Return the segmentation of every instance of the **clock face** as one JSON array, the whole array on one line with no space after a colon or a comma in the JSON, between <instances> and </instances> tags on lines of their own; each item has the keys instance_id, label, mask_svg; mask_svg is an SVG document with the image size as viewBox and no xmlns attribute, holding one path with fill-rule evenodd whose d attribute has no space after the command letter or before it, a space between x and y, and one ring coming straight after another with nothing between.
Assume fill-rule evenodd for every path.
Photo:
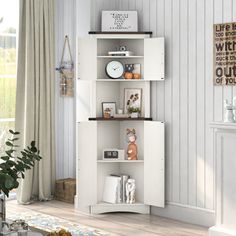
<instances>
[{"instance_id":1,"label":"clock face","mask_svg":"<svg viewBox=\"0 0 236 236\"><path fill-rule=\"evenodd\" d=\"M122 63L118 61L112 61L108 63L106 67L106 71L107 75L111 78L116 79L120 78L123 74L124 72L124 68Z\"/></svg>"}]
</instances>

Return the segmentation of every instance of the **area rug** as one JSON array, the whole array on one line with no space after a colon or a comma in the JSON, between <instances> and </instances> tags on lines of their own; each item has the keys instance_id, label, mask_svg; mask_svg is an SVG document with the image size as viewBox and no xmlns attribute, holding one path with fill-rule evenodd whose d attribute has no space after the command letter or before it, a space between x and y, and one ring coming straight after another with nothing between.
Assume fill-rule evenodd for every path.
<instances>
[{"instance_id":1,"label":"area rug","mask_svg":"<svg viewBox=\"0 0 236 236\"><path fill-rule=\"evenodd\" d=\"M32 212L22 212L20 213L8 214L7 217L10 220L16 220L21 219L25 221L29 226L48 232L58 231L56 230L64 229L70 232L71 232L72 236L106 236L110 235L109 233L85 226L82 225L77 223L72 222L56 217L40 213Z\"/></svg>"}]
</instances>

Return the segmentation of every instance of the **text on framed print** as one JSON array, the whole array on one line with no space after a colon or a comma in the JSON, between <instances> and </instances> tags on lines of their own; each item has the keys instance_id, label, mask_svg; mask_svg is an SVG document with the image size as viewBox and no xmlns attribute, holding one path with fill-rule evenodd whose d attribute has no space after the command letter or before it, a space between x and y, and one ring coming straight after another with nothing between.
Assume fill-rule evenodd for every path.
<instances>
[{"instance_id":1,"label":"text on framed print","mask_svg":"<svg viewBox=\"0 0 236 236\"><path fill-rule=\"evenodd\" d=\"M215 24L214 27L214 53L213 58L214 62L213 67L213 71L214 85L236 85L236 23L226 23L224 24Z\"/></svg>"},{"instance_id":2,"label":"text on framed print","mask_svg":"<svg viewBox=\"0 0 236 236\"><path fill-rule=\"evenodd\" d=\"M120 32L124 31L137 32L138 30L138 26L137 11L102 11L102 30L103 32L110 31L116 31Z\"/></svg>"}]
</instances>

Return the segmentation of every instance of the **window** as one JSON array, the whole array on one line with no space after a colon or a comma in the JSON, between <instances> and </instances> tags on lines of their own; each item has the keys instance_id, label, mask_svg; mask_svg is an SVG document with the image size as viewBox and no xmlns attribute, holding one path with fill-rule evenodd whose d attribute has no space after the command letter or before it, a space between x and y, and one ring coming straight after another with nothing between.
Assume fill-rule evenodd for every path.
<instances>
[{"instance_id":1,"label":"window","mask_svg":"<svg viewBox=\"0 0 236 236\"><path fill-rule=\"evenodd\" d=\"M0 156L4 150L5 145L4 144L7 138L9 129L14 129L15 106L16 88L16 76L17 46L17 42L18 20L19 0L0 0Z\"/></svg>"}]
</instances>

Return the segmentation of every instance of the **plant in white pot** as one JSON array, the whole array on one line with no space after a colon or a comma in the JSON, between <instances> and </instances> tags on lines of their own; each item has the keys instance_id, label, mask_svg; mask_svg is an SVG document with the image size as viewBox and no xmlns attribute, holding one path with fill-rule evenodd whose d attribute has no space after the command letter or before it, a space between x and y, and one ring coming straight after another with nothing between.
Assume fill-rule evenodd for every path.
<instances>
[{"instance_id":1,"label":"plant in white pot","mask_svg":"<svg viewBox=\"0 0 236 236\"><path fill-rule=\"evenodd\" d=\"M136 107L129 107L128 109L128 113L129 113L131 118L138 118L140 116L140 112L141 112L140 108Z\"/></svg>"},{"instance_id":2,"label":"plant in white pot","mask_svg":"<svg viewBox=\"0 0 236 236\"><path fill-rule=\"evenodd\" d=\"M19 139L18 136L21 133L10 130L8 131L12 134L12 138L8 139L5 144L6 144L7 148L4 155L0 157L0 192L1 196L0 201L1 204L0 209L2 209L0 213L0 221L5 221L5 196L9 197L9 192L14 189L16 189L19 185L19 181L21 178L24 179L25 175L24 176L25 171L30 169L34 166L36 161L40 161L43 157L39 156L39 151L35 145L35 141L32 141L31 144L22 150L16 150L19 146L15 144Z\"/></svg>"}]
</instances>

